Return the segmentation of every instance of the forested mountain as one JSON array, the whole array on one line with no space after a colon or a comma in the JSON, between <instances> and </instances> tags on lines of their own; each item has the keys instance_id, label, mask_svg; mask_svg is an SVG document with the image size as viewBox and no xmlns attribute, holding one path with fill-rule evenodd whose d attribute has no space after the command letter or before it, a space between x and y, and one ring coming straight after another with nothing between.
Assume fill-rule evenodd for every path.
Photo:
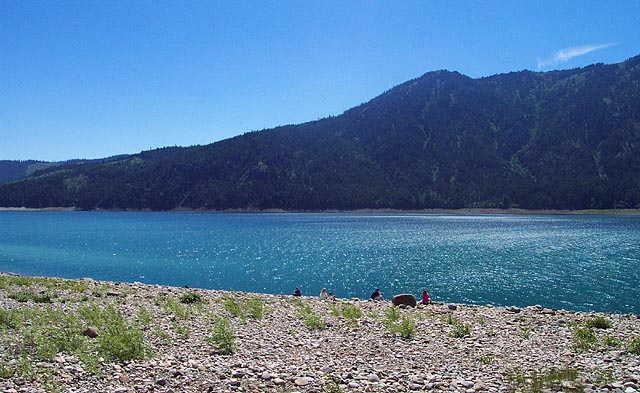
<instances>
[{"instance_id":1,"label":"forested mountain","mask_svg":"<svg viewBox=\"0 0 640 393\"><path fill-rule=\"evenodd\" d=\"M24 179L0 187L0 206L75 206L82 209L105 208L166 210L175 208L323 210L328 209L386 208L407 209L482 207L541 209L640 208L640 56L612 65L597 64L580 69L542 73L525 71L474 79L449 71L431 72L393 88L370 101L335 117L246 134L205 146L160 149L101 162L89 162L41 170Z\"/></svg>"},{"instance_id":2,"label":"forested mountain","mask_svg":"<svg viewBox=\"0 0 640 393\"><path fill-rule=\"evenodd\" d=\"M43 169L49 163L31 160L21 161L13 160L0 160L0 184L4 184L23 178L32 174L38 169Z\"/></svg>"}]
</instances>

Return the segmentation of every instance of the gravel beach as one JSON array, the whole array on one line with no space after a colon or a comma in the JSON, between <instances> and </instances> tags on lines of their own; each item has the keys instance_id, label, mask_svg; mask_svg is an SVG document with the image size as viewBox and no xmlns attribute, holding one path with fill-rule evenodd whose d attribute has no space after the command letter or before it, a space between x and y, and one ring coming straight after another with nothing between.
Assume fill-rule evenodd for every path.
<instances>
[{"instance_id":1,"label":"gravel beach","mask_svg":"<svg viewBox=\"0 0 640 393\"><path fill-rule=\"evenodd\" d=\"M520 391L610 391L630 393L640 390L640 317L633 314L618 315L546 309L535 305L526 308L435 304L398 308L387 302L352 299L323 300L313 297L233 292L110 282L24 277L0 273L0 392L392 392L421 391L477 392Z\"/></svg>"}]
</instances>

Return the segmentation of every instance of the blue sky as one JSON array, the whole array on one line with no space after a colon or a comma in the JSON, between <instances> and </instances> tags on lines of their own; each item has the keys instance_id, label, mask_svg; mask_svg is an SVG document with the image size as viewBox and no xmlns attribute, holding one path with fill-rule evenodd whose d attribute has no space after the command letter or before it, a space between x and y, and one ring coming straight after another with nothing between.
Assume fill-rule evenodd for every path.
<instances>
[{"instance_id":1,"label":"blue sky","mask_svg":"<svg viewBox=\"0 0 640 393\"><path fill-rule=\"evenodd\" d=\"M254 130L308 121L339 114L403 82L433 70L446 69L477 77L527 69L535 71L574 68L598 62L615 63L640 54L640 1L265 1L137 1L101 0L62 1L0 0L0 159L29 159L56 160L105 157L166 146L206 144Z\"/></svg>"}]
</instances>

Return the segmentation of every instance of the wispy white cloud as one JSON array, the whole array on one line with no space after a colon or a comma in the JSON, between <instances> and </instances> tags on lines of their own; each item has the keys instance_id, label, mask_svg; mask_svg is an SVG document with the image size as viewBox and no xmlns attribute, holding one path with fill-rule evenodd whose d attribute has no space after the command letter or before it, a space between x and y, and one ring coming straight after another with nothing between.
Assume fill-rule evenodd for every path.
<instances>
[{"instance_id":1,"label":"wispy white cloud","mask_svg":"<svg viewBox=\"0 0 640 393\"><path fill-rule=\"evenodd\" d=\"M570 60L576 57L580 56L602 49L617 45L616 43L607 43L603 44L592 44L575 47L565 48L560 50L553 54L553 56L545 59L538 58L537 60L538 70L549 66L555 65L561 62L565 62Z\"/></svg>"}]
</instances>

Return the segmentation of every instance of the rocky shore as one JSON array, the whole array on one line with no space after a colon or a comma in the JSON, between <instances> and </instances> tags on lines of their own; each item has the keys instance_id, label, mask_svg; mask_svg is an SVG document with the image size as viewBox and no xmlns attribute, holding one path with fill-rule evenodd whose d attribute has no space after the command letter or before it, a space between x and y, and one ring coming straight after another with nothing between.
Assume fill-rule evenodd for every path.
<instances>
[{"instance_id":1,"label":"rocky shore","mask_svg":"<svg viewBox=\"0 0 640 393\"><path fill-rule=\"evenodd\" d=\"M352 299L322 301L317 298L231 292L124 283L24 277L0 273L0 392L350 392L450 391L455 392L550 391L610 391L630 393L640 390L640 318L636 315L619 315L552 310L536 306L523 308L438 304L394 309L391 303Z\"/></svg>"}]
</instances>

